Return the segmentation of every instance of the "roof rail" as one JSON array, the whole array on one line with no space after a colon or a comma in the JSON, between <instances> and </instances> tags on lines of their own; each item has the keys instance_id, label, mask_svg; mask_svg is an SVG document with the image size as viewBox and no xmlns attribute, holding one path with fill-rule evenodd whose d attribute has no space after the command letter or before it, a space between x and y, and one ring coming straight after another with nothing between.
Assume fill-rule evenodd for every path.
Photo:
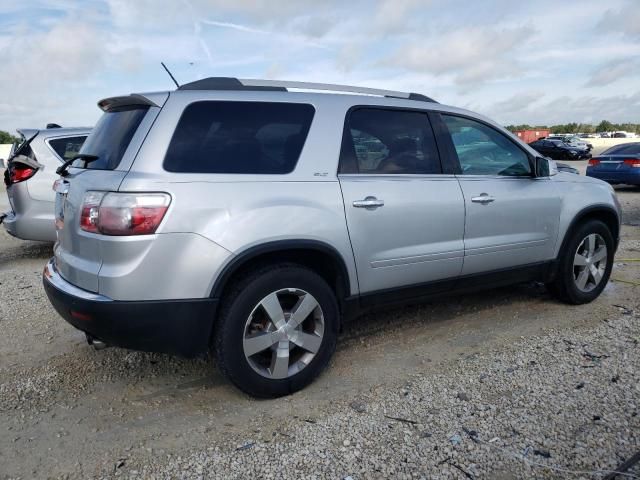
<instances>
[{"instance_id":1,"label":"roof rail","mask_svg":"<svg viewBox=\"0 0 640 480\"><path fill-rule=\"evenodd\" d=\"M232 77L210 77L179 86L178 90L223 90L274 91L288 91L289 89L310 90L351 93L366 95L387 97L437 103L436 101L422 94L342 85L289 81L254 79L240 79Z\"/></svg>"}]
</instances>

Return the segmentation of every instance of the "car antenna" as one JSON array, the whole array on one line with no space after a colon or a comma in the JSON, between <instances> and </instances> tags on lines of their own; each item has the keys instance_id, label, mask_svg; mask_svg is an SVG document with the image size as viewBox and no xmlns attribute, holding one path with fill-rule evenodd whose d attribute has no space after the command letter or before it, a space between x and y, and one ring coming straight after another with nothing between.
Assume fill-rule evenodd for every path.
<instances>
[{"instance_id":1,"label":"car antenna","mask_svg":"<svg viewBox=\"0 0 640 480\"><path fill-rule=\"evenodd\" d=\"M165 70L171 78L175 84L177 88L180 88L180 86L178 82L177 82L175 78L167 67L164 63L165 62L161 62L161 64Z\"/></svg>"}]
</instances>

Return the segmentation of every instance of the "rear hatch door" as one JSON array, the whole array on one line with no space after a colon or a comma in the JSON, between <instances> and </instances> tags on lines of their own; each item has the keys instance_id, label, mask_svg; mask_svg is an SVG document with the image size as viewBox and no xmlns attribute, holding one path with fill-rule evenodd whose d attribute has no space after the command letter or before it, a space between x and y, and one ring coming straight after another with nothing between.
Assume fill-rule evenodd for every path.
<instances>
[{"instance_id":1,"label":"rear hatch door","mask_svg":"<svg viewBox=\"0 0 640 480\"><path fill-rule=\"evenodd\" d=\"M138 151L168 94L154 94L153 99L135 95L102 100L98 105L103 109L104 113L81 148L80 154L97 155L98 159L88 163L82 160L76 160L66 176L59 179L54 186L56 193L56 217L57 239L54 249L56 266L60 274L69 282L83 289L93 292L98 292L98 275L102 263L101 242L112 241L112 237L86 232L80 228L80 219L84 200L88 193L94 191L98 192L117 191L133 162Z\"/></svg>"}]
</instances>

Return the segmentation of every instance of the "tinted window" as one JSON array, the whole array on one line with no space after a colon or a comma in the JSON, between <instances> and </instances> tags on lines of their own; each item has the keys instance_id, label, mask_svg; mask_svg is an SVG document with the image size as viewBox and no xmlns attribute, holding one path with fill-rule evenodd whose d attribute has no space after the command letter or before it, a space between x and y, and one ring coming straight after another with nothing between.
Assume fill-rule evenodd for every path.
<instances>
[{"instance_id":1,"label":"tinted window","mask_svg":"<svg viewBox=\"0 0 640 480\"><path fill-rule=\"evenodd\" d=\"M61 160L69 160L78 154L87 136L78 136L74 137L58 138L49 140L49 144L54 150Z\"/></svg>"},{"instance_id":2,"label":"tinted window","mask_svg":"<svg viewBox=\"0 0 640 480\"><path fill-rule=\"evenodd\" d=\"M461 166L462 174L467 175L489 175L516 176L531 175L531 170L528 157L525 152L503 134L485 124L465 118L443 114L442 117L449 131Z\"/></svg>"},{"instance_id":3,"label":"tinted window","mask_svg":"<svg viewBox=\"0 0 640 480\"><path fill-rule=\"evenodd\" d=\"M344 134L340 164L340 173L383 174L434 174L441 173L441 168L433 134L427 114L421 112L367 108L359 108L351 113L348 119Z\"/></svg>"},{"instance_id":4,"label":"tinted window","mask_svg":"<svg viewBox=\"0 0 640 480\"><path fill-rule=\"evenodd\" d=\"M640 154L640 143L631 143L633 144L622 145L618 145L610 148L603 152L601 155L636 154Z\"/></svg>"},{"instance_id":5,"label":"tinted window","mask_svg":"<svg viewBox=\"0 0 640 480\"><path fill-rule=\"evenodd\" d=\"M314 113L314 107L305 104L253 102L219 102L207 101L190 104L184 111L173 136L164 161L164 169L174 172L201 173L280 174L290 173L294 169L304 145Z\"/></svg>"},{"instance_id":6,"label":"tinted window","mask_svg":"<svg viewBox=\"0 0 640 480\"><path fill-rule=\"evenodd\" d=\"M134 106L136 107L127 107L104 113L97 123L80 150L80 153L99 156L97 160L87 164L86 168L93 169L113 170L117 168L131 140L142 120L148 111L148 107ZM77 167L85 167L85 161L78 160L72 166Z\"/></svg>"}]
</instances>

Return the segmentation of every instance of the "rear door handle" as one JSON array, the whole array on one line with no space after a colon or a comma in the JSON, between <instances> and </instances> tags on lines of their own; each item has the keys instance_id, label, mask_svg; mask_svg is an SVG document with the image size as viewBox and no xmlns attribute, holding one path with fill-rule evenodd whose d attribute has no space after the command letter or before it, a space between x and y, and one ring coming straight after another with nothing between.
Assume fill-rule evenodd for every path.
<instances>
[{"instance_id":1,"label":"rear door handle","mask_svg":"<svg viewBox=\"0 0 640 480\"><path fill-rule=\"evenodd\" d=\"M470 198L472 199L470 200L475 203L480 203L484 205L485 205L494 201L495 201L495 198L485 193L483 193L479 195L479 196Z\"/></svg>"},{"instance_id":2,"label":"rear door handle","mask_svg":"<svg viewBox=\"0 0 640 480\"><path fill-rule=\"evenodd\" d=\"M371 196L367 196L364 200L357 200L353 202L353 206L357 208L364 208L368 210L374 210L385 205L383 200L379 200L375 197Z\"/></svg>"}]
</instances>

